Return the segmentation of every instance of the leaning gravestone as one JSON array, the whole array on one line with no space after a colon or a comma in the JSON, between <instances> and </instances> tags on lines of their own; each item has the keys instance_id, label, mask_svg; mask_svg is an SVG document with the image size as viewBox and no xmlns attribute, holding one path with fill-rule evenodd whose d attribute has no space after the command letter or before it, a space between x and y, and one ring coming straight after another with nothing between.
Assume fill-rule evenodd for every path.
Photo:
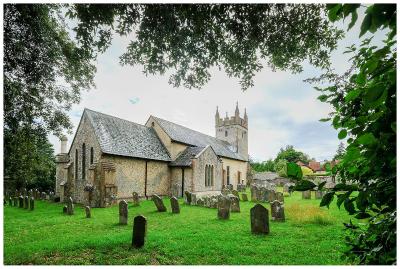
<instances>
[{"instance_id":1,"label":"leaning gravestone","mask_svg":"<svg viewBox=\"0 0 400 269\"><path fill-rule=\"evenodd\" d=\"M229 219L230 215L230 213L231 199L227 196L220 196L218 199L218 215L217 213L218 219Z\"/></svg>"},{"instance_id":2,"label":"leaning gravestone","mask_svg":"<svg viewBox=\"0 0 400 269\"><path fill-rule=\"evenodd\" d=\"M170 200L172 213L178 214L180 213L180 209L178 201L179 200L175 197L171 197Z\"/></svg>"},{"instance_id":3,"label":"leaning gravestone","mask_svg":"<svg viewBox=\"0 0 400 269\"><path fill-rule=\"evenodd\" d=\"M85 206L86 219L87 218L91 218L91 208L89 206Z\"/></svg>"},{"instance_id":4,"label":"leaning gravestone","mask_svg":"<svg viewBox=\"0 0 400 269\"><path fill-rule=\"evenodd\" d=\"M145 217L141 215L134 217L133 231L132 240L132 246L136 247L134 248L139 248L143 246L145 242L145 240L147 229L147 221Z\"/></svg>"},{"instance_id":5,"label":"leaning gravestone","mask_svg":"<svg viewBox=\"0 0 400 269\"><path fill-rule=\"evenodd\" d=\"M22 195L20 195L19 198L19 208L24 208L24 199Z\"/></svg>"},{"instance_id":6,"label":"leaning gravestone","mask_svg":"<svg viewBox=\"0 0 400 269\"><path fill-rule=\"evenodd\" d=\"M124 200L123 200L119 202L119 224L126 225L127 225L128 215L128 203Z\"/></svg>"},{"instance_id":7,"label":"leaning gravestone","mask_svg":"<svg viewBox=\"0 0 400 269\"><path fill-rule=\"evenodd\" d=\"M190 205L191 203L191 193L187 191L185 191L184 194L184 200L185 204L186 204Z\"/></svg>"},{"instance_id":8,"label":"leaning gravestone","mask_svg":"<svg viewBox=\"0 0 400 269\"><path fill-rule=\"evenodd\" d=\"M271 205L271 217L273 221L279 221L284 222L285 220L284 208L284 204L277 200L275 200Z\"/></svg>"},{"instance_id":9,"label":"leaning gravestone","mask_svg":"<svg viewBox=\"0 0 400 269\"><path fill-rule=\"evenodd\" d=\"M315 190L315 199L322 199L322 198L324 195L324 191L321 191L317 190L316 192Z\"/></svg>"},{"instance_id":10,"label":"leaning gravestone","mask_svg":"<svg viewBox=\"0 0 400 269\"><path fill-rule=\"evenodd\" d=\"M132 194L133 200L133 206L135 206L135 207L140 205L139 198L139 196L137 192L133 192Z\"/></svg>"},{"instance_id":11,"label":"leaning gravestone","mask_svg":"<svg viewBox=\"0 0 400 269\"><path fill-rule=\"evenodd\" d=\"M152 198L152 199L154 202L157 208L158 212L166 212L167 210L163 202L163 201L158 195L154 194Z\"/></svg>"},{"instance_id":12,"label":"leaning gravestone","mask_svg":"<svg viewBox=\"0 0 400 269\"><path fill-rule=\"evenodd\" d=\"M70 196L69 199L67 201L67 214L69 215L73 215L74 213L74 209L73 200Z\"/></svg>"},{"instance_id":13,"label":"leaning gravestone","mask_svg":"<svg viewBox=\"0 0 400 269\"><path fill-rule=\"evenodd\" d=\"M254 234L268 234L269 232L269 224L268 211L265 207L260 204L256 204L250 211L251 223L251 232Z\"/></svg>"},{"instance_id":14,"label":"leaning gravestone","mask_svg":"<svg viewBox=\"0 0 400 269\"><path fill-rule=\"evenodd\" d=\"M242 201L248 201L248 197L246 193L242 193L241 196L242 194Z\"/></svg>"},{"instance_id":15,"label":"leaning gravestone","mask_svg":"<svg viewBox=\"0 0 400 269\"><path fill-rule=\"evenodd\" d=\"M24 198L24 209L28 209L29 207L29 198L30 197L26 196Z\"/></svg>"},{"instance_id":16,"label":"leaning gravestone","mask_svg":"<svg viewBox=\"0 0 400 269\"><path fill-rule=\"evenodd\" d=\"M231 212L240 212L240 201L238 197L232 194L227 196L230 198L231 202L231 208L230 206Z\"/></svg>"},{"instance_id":17,"label":"leaning gravestone","mask_svg":"<svg viewBox=\"0 0 400 269\"><path fill-rule=\"evenodd\" d=\"M34 197L30 197L29 208L30 210L34 210Z\"/></svg>"},{"instance_id":18,"label":"leaning gravestone","mask_svg":"<svg viewBox=\"0 0 400 269\"><path fill-rule=\"evenodd\" d=\"M283 193L279 192L276 192L275 198L277 199L275 200L279 200L278 201L283 203L284 201L284 197Z\"/></svg>"},{"instance_id":19,"label":"leaning gravestone","mask_svg":"<svg viewBox=\"0 0 400 269\"><path fill-rule=\"evenodd\" d=\"M251 201L253 202L257 202L258 187L254 185L252 185L251 188Z\"/></svg>"},{"instance_id":20,"label":"leaning gravestone","mask_svg":"<svg viewBox=\"0 0 400 269\"><path fill-rule=\"evenodd\" d=\"M311 199L311 191L309 190L307 191L303 191L302 194L302 199Z\"/></svg>"}]
</instances>

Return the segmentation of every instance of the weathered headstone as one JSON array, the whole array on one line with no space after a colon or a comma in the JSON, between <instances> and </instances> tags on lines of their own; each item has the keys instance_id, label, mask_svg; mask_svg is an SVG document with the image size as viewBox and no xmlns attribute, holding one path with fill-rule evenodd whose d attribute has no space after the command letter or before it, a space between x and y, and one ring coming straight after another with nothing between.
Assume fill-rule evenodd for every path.
<instances>
[{"instance_id":1,"label":"weathered headstone","mask_svg":"<svg viewBox=\"0 0 400 269\"><path fill-rule=\"evenodd\" d=\"M242 201L248 201L248 197L246 193L242 193L241 196L242 194Z\"/></svg>"},{"instance_id":2,"label":"weathered headstone","mask_svg":"<svg viewBox=\"0 0 400 269\"><path fill-rule=\"evenodd\" d=\"M133 192L132 194L133 200L133 206L135 206L135 207L140 205L139 196L137 192Z\"/></svg>"},{"instance_id":3,"label":"weathered headstone","mask_svg":"<svg viewBox=\"0 0 400 269\"><path fill-rule=\"evenodd\" d=\"M291 185L287 184L284 184L283 188L283 192L285 193L289 193L289 186Z\"/></svg>"},{"instance_id":4,"label":"weathered headstone","mask_svg":"<svg viewBox=\"0 0 400 269\"><path fill-rule=\"evenodd\" d=\"M66 214L67 214L68 210L68 206L66 205L64 205L63 208L63 213Z\"/></svg>"},{"instance_id":5,"label":"weathered headstone","mask_svg":"<svg viewBox=\"0 0 400 269\"><path fill-rule=\"evenodd\" d=\"M220 196L218 199L218 214L217 212L218 219L229 219L230 215L231 199L227 196Z\"/></svg>"},{"instance_id":6,"label":"weathered headstone","mask_svg":"<svg viewBox=\"0 0 400 269\"><path fill-rule=\"evenodd\" d=\"M147 221L145 217L141 215L134 217L133 231L132 240L132 246L136 248L139 248L143 246L145 242L145 239L147 231Z\"/></svg>"},{"instance_id":7,"label":"weathered headstone","mask_svg":"<svg viewBox=\"0 0 400 269\"><path fill-rule=\"evenodd\" d=\"M302 199L311 199L311 191L309 190L307 191L303 191L302 194Z\"/></svg>"},{"instance_id":8,"label":"weathered headstone","mask_svg":"<svg viewBox=\"0 0 400 269\"><path fill-rule=\"evenodd\" d=\"M73 215L74 213L74 209L73 200L70 196L69 199L67 201L67 214L69 215Z\"/></svg>"},{"instance_id":9,"label":"weathered headstone","mask_svg":"<svg viewBox=\"0 0 400 269\"><path fill-rule=\"evenodd\" d=\"M163 202L163 201L158 195L154 194L152 197L152 199L155 204L157 208L158 212L166 212L167 210Z\"/></svg>"},{"instance_id":10,"label":"weathered headstone","mask_svg":"<svg viewBox=\"0 0 400 269\"><path fill-rule=\"evenodd\" d=\"M251 232L255 234L268 234L269 232L269 224L268 211L265 207L260 204L256 204L250 211L251 223Z\"/></svg>"},{"instance_id":11,"label":"weathered headstone","mask_svg":"<svg viewBox=\"0 0 400 269\"><path fill-rule=\"evenodd\" d=\"M29 198L30 197L26 196L24 198L24 209L28 209L29 207Z\"/></svg>"},{"instance_id":12,"label":"weathered headstone","mask_svg":"<svg viewBox=\"0 0 400 269\"><path fill-rule=\"evenodd\" d=\"M191 195L190 202L191 200L191 205L197 205L197 197L195 193L190 193Z\"/></svg>"},{"instance_id":13,"label":"weathered headstone","mask_svg":"<svg viewBox=\"0 0 400 269\"><path fill-rule=\"evenodd\" d=\"M187 191L185 191L184 194L184 200L185 204L186 204L190 205L191 203L191 193Z\"/></svg>"},{"instance_id":14,"label":"weathered headstone","mask_svg":"<svg viewBox=\"0 0 400 269\"><path fill-rule=\"evenodd\" d=\"M258 187L254 185L252 185L251 188L251 201L253 202L257 202Z\"/></svg>"},{"instance_id":15,"label":"weathered headstone","mask_svg":"<svg viewBox=\"0 0 400 269\"><path fill-rule=\"evenodd\" d=\"M231 191L227 188L223 188L221 191L222 195L227 195L231 193Z\"/></svg>"},{"instance_id":16,"label":"weathered headstone","mask_svg":"<svg viewBox=\"0 0 400 269\"><path fill-rule=\"evenodd\" d=\"M272 203L275 199L276 201L276 194L274 190L267 190L268 192L268 202Z\"/></svg>"},{"instance_id":17,"label":"weathered headstone","mask_svg":"<svg viewBox=\"0 0 400 269\"><path fill-rule=\"evenodd\" d=\"M18 199L19 199L19 208L24 208L24 198L21 194Z\"/></svg>"},{"instance_id":18,"label":"weathered headstone","mask_svg":"<svg viewBox=\"0 0 400 269\"><path fill-rule=\"evenodd\" d=\"M34 201L35 203L34 198L33 196L31 197L30 198L29 205L29 209L32 210L34 210Z\"/></svg>"},{"instance_id":19,"label":"weathered headstone","mask_svg":"<svg viewBox=\"0 0 400 269\"><path fill-rule=\"evenodd\" d=\"M126 225L127 225L128 217L128 203L124 200L123 200L119 202L119 224Z\"/></svg>"},{"instance_id":20,"label":"weathered headstone","mask_svg":"<svg viewBox=\"0 0 400 269\"><path fill-rule=\"evenodd\" d=\"M271 217L273 221L279 221L284 222L285 220L284 208L284 204L280 202L277 200L275 200L275 201L271 203Z\"/></svg>"},{"instance_id":21,"label":"weathered headstone","mask_svg":"<svg viewBox=\"0 0 400 269\"><path fill-rule=\"evenodd\" d=\"M275 198L277 199L275 200L279 200L278 201L283 203L284 201L284 196L282 192L276 192Z\"/></svg>"},{"instance_id":22,"label":"weathered headstone","mask_svg":"<svg viewBox=\"0 0 400 269\"><path fill-rule=\"evenodd\" d=\"M179 214L180 212L180 205L179 207L178 199L175 197L171 197L170 200L172 213Z\"/></svg>"},{"instance_id":23,"label":"weathered headstone","mask_svg":"<svg viewBox=\"0 0 400 269\"><path fill-rule=\"evenodd\" d=\"M230 206L231 212L240 212L240 201L238 197L232 194L228 195L228 196L231 200L231 208Z\"/></svg>"},{"instance_id":24,"label":"weathered headstone","mask_svg":"<svg viewBox=\"0 0 400 269\"><path fill-rule=\"evenodd\" d=\"M316 192L315 190L315 199L322 199L322 198L324 195L324 191L317 190Z\"/></svg>"},{"instance_id":25,"label":"weathered headstone","mask_svg":"<svg viewBox=\"0 0 400 269\"><path fill-rule=\"evenodd\" d=\"M87 218L91 218L91 208L89 206L85 206L86 219Z\"/></svg>"},{"instance_id":26,"label":"weathered headstone","mask_svg":"<svg viewBox=\"0 0 400 269\"><path fill-rule=\"evenodd\" d=\"M234 195L239 198L239 192L236 190L232 190L232 192L230 192Z\"/></svg>"}]
</instances>

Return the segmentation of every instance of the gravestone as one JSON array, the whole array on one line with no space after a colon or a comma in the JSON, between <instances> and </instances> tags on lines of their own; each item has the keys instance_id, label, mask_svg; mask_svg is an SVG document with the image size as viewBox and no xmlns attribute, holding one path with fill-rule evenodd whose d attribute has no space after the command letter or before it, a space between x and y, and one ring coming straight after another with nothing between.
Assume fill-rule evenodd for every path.
<instances>
[{"instance_id":1,"label":"gravestone","mask_svg":"<svg viewBox=\"0 0 400 269\"><path fill-rule=\"evenodd\" d=\"M135 206L135 207L140 205L139 196L137 192L133 192L132 194L133 200L133 206Z\"/></svg>"},{"instance_id":2,"label":"gravestone","mask_svg":"<svg viewBox=\"0 0 400 269\"><path fill-rule=\"evenodd\" d=\"M85 206L86 219L87 218L91 218L91 208L89 206Z\"/></svg>"},{"instance_id":3,"label":"gravestone","mask_svg":"<svg viewBox=\"0 0 400 269\"><path fill-rule=\"evenodd\" d=\"M179 200L175 197L171 197L170 200L172 213L178 214L180 213L180 209L178 201Z\"/></svg>"},{"instance_id":4,"label":"gravestone","mask_svg":"<svg viewBox=\"0 0 400 269\"><path fill-rule=\"evenodd\" d=\"M9 198L9 203L8 201L9 205L9 206L13 206L13 200L11 196Z\"/></svg>"},{"instance_id":5,"label":"gravestone","mask_svg":"<svg viewBox=\"0 0 400 269\"><path fill-rule=\"evenodd\" d=\"M277 200L275 200L271 205L271 217L273 221L277 221L284 222L285 220L284 208L284 204L280 202Z\"/></svg>"},{"instance_id":6,"label":"gravestone","mask_svg":"<svg viewBox=\"0 0 400 269\"><path fill-rule=\"evenodd\" d=\"M223 188L221 191L222 195L227 195L231 193L231 191L227 188Z\"/></svg>"},{"instance_id":7,"label":"gravestone","mask_svg":"<svg viewBox=\"0 0 400 269\"><path fill-rule=\"evenodd\" d=\"M239 192L236 190L232 190L232 192L230 192L234 195L239 198Z\"/></svg>"},{"instance_id":8,"label":"gravestone","mask_svg":"<svg viewBox=\"0 0 400 269\"><path fill-rule=\"evenodd\" d=\"M18 207L18 197L17 196L13 198L14 202L14 206L17 207Z\"/></svg>"},{"instance_id":9,"label":"gravestone","mask_svg":"<svg viewBox=\"0 0 400 269\"><path fill-rule=\"evenodd\" d=\"M34 197L30 197L29 208L30 210L34 210Z\"/></svg>"},{"instance_id":10,"label":"gravestone","mask_svg":"<svg viewBox=\"0 0 400 269\"><path fill-rule=\"evenodd\" d=\"M19 208L24 208L24 198L21 194L18 199L19 199Z\"/></svg>"},{"instance_id":11,"label":"gravestone","mask_svg":"<svg viewBox=\"0 0 400 269\"><path fill-rule=\"evenodd\" d=\"M42 192L41 194L41 198L42 200L46 200L47 195L46 192Z\"/></svg>"},{"instance_id":12,"label":"gravestone","mask_svg":"<svg viewBox=\"0 0 400 269\"><path fill-rule=\"evenodd\" d=\"M167 210L163 202L163 201L158 195L154 194L152 197L152 199L154 202L157 208L158 212L166 212Z\"/></svg>"},{"instance_id":13,"label":"gravestone","mask_svg":"<svg viewBox=\"0 0 400 269\"><path fill-rule=\"evenodd\" d=\"M248 197L246 193L242 193L241 196L242 194L242 201L248 201Z\"/></svg>"},{"instance_id":14,"label":"gravestone","mask_svg":"<svg viewBox=\"0 0 400 269\"><path fill-rule=\"evenodd\" d=\"M240 201L238 197L232 194L228 195L229 199L230 197L231 203L231 208L230 206L231 212L240 212Z\"/></svg>"},{"instance_id":15,"label":"gravestone","mask_svg":"<svg viewBox=\"0 0 400 269\"><path fill-rule=\"evenodd\" d=\"M190 205L191 203L191 193L187 191L185 191L184 194L184 203Z\"/></svg>"},{"instance_id":16,"label":"gravestone","mask_svg":"<svg viewBox=\"0 0 400 269\"><path fill-rule=\"evenodd\" d=\"M229 219L230 215L230 213L231 199L227 196L220 196L218 199L218 214L217 212L218 219Z\"/></svg>"},{"instance_id":17,"label":"gravestone","mask_svg":"<svg viewBox=\"0 0 400 269\"><path fill-rule=\"evenodd\" d=\"M283 188L283 192L285 193L289 193L289 186L291 185L287 184L284 184Z\"/></svg>"},{"instance_id":18,"label":"gravestone","mask_svg":"<svg viewBox=\"0 0 400 269\"><path fill-rule=\"evenodd\" d=\"M191 193L191 199L190 197L191 205L197 205L197 197L195 193Z\"/></svg>"},{"instance_id":19,"label":"gravestone","mask_svg":"<svg viewBox=\"0 0 400 269\"><path fill-rule=\"evenodd\" d=\"M324 191L317 190L316 192L315 190L315 199L322 199L322 198L324 195Z\"/></svg>"},{"instance_id":20,"label":"gravestone","mask_svg":"<svg viewBox=\"0 0 400 269\"><path fill-rule=\"evenodd\" d=\"M311 199L311 191L309 190L307 191L303 191L302 194L302 199Z\"/></svg>"},{"instance_id":21,"label":"gravestone","mask_svg":"<svg viewBox=\"0 0 400 269\"><path fill-rule=\"evenodd\" d=\"M29 198L30 197L26 196L24 198L24 209L28 209L29 207Z\"/></svg>"},{"instance_id":22,"label":"gravestone","mask_svg":"<svg viewBox=\"0 0 400 269\"><path fill-rule=\"evenodd\" d=\"M283 193L280 192L276 192L276 196L275 194L276 200L278 200L278 201L283 203L284 201L284 197Z\"/></svg>"},{"instance_id":23,"label":"gravestone","mask_svg":"<svg viewBox=\"0 0 400 269\"><path fill-rule=\"evenodd\" d=\"M276 200L276 194L274 190L268 190L268 202L272 203L272 202Z\"/></svg>"},{"instance_id":24,"label":"gravestone","mask_svg":"<svg viewBox=\"0 0 400 269\"><path fill-rule=\"evenodd\" d=\"M73 215L74 213L74 209L73 200L70 196L67 201L67 214L69 215Z\"/></svg>"},{"instance_id":25,"label":"gravestone","mask_svg":"<svg viewBox=\"0 0 400 269\"><path fill-rule=\"evenodd\" d=\"M253 202L257 202L258 187L254 185L252 185L251 188L251 201Z\"/></svg>"},{"instance_id":26,"label":"gravestone","mask_svg":"<svg viewBox=\"0 0 400 269\"><path fill-rule=\"evenodd\" d=\"M143 246L145 242L145 239L147 231L147 221L145 217L141 215L134 217L133 231L132 240L132 246L136 248L139 248Z\"/></svg>"},{"instance_id":27,"label":"gravestone","mask_svg":"<svg viewBox=\"0 0 400 269\"><path fill-rule=\"evenodd\" d=\"M66 214L67 214L68 210L68 209L67 205L64 205L63 208L63 213Z\"/></svg>"},{"instance_id":28,"label":"gravestone","mask_svg":"<svg viewBox=\"0 0 400 269\"><path fill-rule=\"evenodd\" d=\"M119 202L119 224L123 225L127 225L128 215L128 203L124 200L123 200Z\"/></svg>"},{"instance_id":29,"label":"gravestone","mask_svg":"<svg viewBox=\"0 0 400 269\"><path fill-rule=\"evenodd\" d=\"M269 232L269 224L268 211L265 207L260 204L256 204L250 211L251 223L251 232L254 234L268 234Z\"/></svg>"}]
</instances>

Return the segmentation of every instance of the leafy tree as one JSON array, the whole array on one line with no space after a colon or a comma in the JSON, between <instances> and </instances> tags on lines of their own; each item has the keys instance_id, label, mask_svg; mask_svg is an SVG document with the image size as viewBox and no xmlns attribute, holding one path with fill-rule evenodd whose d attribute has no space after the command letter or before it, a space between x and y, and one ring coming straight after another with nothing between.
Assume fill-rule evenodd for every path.
<instances>
[{"instance_id":1,"label":"leafy tree","mask_svg":"<svg viewBox=\"0 0 400 269\"><path fill-rule=\"evenodd\" d=\"M275 157L275 162L276 162L281 159L285 159L288 162L296 162L300 161L304 163L308 163L309 159L310 160L309 156L300 151L296 151L292 145L289 145L284 148L281 148L277 155L276 159Z\"/></svg>"},{"instance_id":2,"label":"leafy tree","mask_svg":"<svg viewBox=\"0 0 400 269\"><path fill-rule=\"evenodd\" d=\"M334 157L334 160L339 160L343 158L345 151L345 146L343 142L341 141L339 144L336 154Z\"/></svg>"},{"instance_id":3,"label":"leafy tree","mask_svg":"<svg viewBox=\"0 0 400 269\"><path fill-rule=\"evenodd\" d=\"M309 168L305 166L301 166L302 173L304 176L309 175L310 175L314 174L312 169Z\"/></svg>"},{"instance_id":4,"label":"leafy tree","mask_svg":"<svg viewBox=\"0 0 400 269\"><path fill-rule=\"evenodd\" d=\"M397 214L396 205L396 71L397 58L396 43L396 19L397 13L395 4L373 4L366 9L366 15L361 25L360 37L368 32L374 33L379 30L389 30L388 34L382 45L371 45L372 37L363 40L361 45L357 47L353 45L345 52L352 54L351 60L352 68L340 76L329 71L321 77L310 81L330 83L330 87L316 88L323 93L318 99L331 105L336 109L331 118L322 120L332 120L332 125L339 130L338 139L347 139L347 146L340 163L335 167L340 178L340 183L322 199L321 206L329 206L336 194L338 207L343 205L348 212L357 219L364 219L368 225L359 225L351 222L345 225L350 235L346 237L349 248L346 253L349 258L362 264L396 264L396 218ZM328 6L329 18L333 21L345 18L351 14L352 18L349 28L353 26L357 19L357 10L360 5L350 4L337 4Z\"/></svg>"},{"instance_id":5,"label":"leafy tree","mask_svg":"<svg viewBox=\"0 0 400 269\"><path fill-rule=\"evenodd\" d=\"M247 89L253 85L253 76L266 65L273 69L289 70L299 73L302 69L301 65L306 59L315 66L324 67L329 66L329 54L336 46L337 40L342 37L342 31L337 30L327 19L324 5L277 4L158 4L76 4L67 12L70 17L78 20L78 25L75 29L78 38L86 48L94 53L104 51L111 43L113 31L121 35L136 34L119 60L126 65L143 65L145 74L164 74L168 71L172 71L169 82L176 87L199 88L209 81L211 75L208 70L213 67L223 68L228 75L239 78L242 89Z\"/></svg>"},{"instance_id":6,"label":"leafy tree","mask_svg":"<svg viewBox=\"0 0 400 269\"><path fill-rule=\"evenodd\" d=\"M91 62L93 56L90 52L79 47L70 38L60 13L61 5L35 4L4 4L4 136L5 155L4 162L6 176L17 181L18 185L37 180L45 175L51 176L51 173L44 172L34 163L38 160L48 163L51 159L45 160L41 158L51 157L40 151L44 149L37 140L47 144L46 134L51 133L60 136L64 129L70 130L72 126L67 114L72 104L79 102L81 90L90 88L93 84L93 78L96 69ZM37 169L34 173L33 169Z\"/></svg>"},{"instance_id":7,"label":"leafy tree","mask_svg":"<svg viewBox=\"0 0 400 269\"><path fill-rule=\"evenodd\" d=\"M263 172L268 171L275 172L275 164L273 160L271 159L268 160L263 162L256 162L252 161L250 162L251 166L252 169L257 172Z\"/></svg>"},{"instance_id":8,"label":"leafy tree","mask_svg":"<svg viewBox=\"0 0 400 269\"><path fill-rule=\"evenodd\" d=\"M275 170L278 174L279 176L283 177L287 177L287 161L284 159L279 159L275 164Z\"/></svg>"}]
</instances>

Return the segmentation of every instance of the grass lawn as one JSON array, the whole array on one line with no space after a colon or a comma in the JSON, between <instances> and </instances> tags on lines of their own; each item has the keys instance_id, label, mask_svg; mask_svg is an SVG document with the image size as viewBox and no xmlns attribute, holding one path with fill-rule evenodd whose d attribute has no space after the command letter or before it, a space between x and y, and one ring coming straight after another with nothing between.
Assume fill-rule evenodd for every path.
<instances>
[{"instance_id":1,"label":"grass lawn","mask_svg":"<svg viewBox=\"0 0 400 269\"><path fill-rule=\"evenodd\" d=\"M347 264L341 256L344 246L344 235L343 222L349 219L344 209L340 210L333 203L331 209L318 208L319 200L303 200L300 193L295 193L290 197L285 197L285 205L286 223L270 222L270 234L266 236L258 236L250 234L250 208L256 203L250 202L241 202L241 213L231 213L230 220L217 220L217 209L183 205L183 200L180 198L181 214L171 214L169 199L163 199L169 212L158 213L152 201L143 201L140 207L133 207L129 202L129 226L119 226L118 206L92 209L92 219L85 219L84 207L75 205L75 215L69 216L61 214L63 205L44 201L36 201L34 211L7 206L4 207L4 263L9 265L14 264L183 264L262 264L269 265L286 264L290 265L315 264ZM131 249L131 245L133 216L143 214L148 220L146 243L142 249ZM263 204L271 211L268 203Z\"/></svg>"}]
</instances>

